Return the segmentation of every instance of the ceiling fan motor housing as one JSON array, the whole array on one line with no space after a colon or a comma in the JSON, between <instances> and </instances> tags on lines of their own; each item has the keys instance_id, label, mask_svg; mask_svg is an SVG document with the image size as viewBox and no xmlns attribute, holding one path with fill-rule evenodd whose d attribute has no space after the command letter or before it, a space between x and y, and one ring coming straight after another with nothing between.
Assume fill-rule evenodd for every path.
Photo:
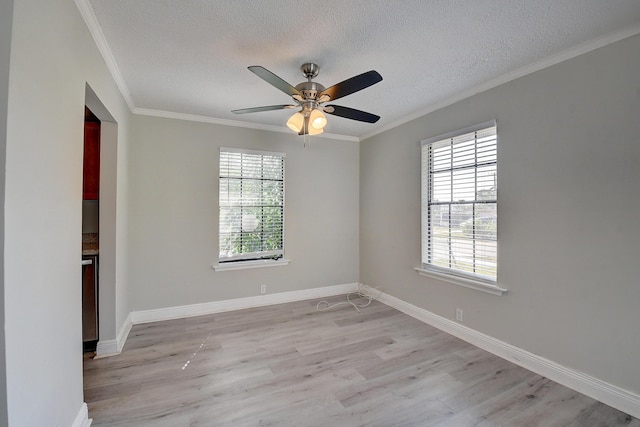
<instances>
[{"instance_id":1,"label":"ceiling fan motor housing","mask_svg":"<svg viewBox=\"0 0 640 427\"><path fill-rule=\"evenodd\" d=\"M298 84L295 88L302 93L303 97L305 101L309 100L316 100L318 94L325 90L325 86L315 82L309 81Z\"/></svg>"}]
</instances>

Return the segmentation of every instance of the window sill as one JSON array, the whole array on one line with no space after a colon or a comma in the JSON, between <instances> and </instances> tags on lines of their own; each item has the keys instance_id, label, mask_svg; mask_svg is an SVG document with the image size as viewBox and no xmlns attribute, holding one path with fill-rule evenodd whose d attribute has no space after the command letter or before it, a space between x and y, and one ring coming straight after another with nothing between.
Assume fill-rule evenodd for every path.
<instances>
[{"instance_id":1,"label":"window sill","mask_svg":"<svg viewBox=\"0 0 640 427\"><path fill-rule=\"evenodd\" d=\"M229 263L218 264L212 266L215 271L224 271L235 270L248 269L268 267L283 266L289 264L290 260L286 259L282 259L278 260L263 260L245 261L241 261Z\"/></svg>"},{"instance_id":2,"label":"window sill","mask_svg":"<svg viewBox=\"0 0 640 427\"><path fill-rule=\"evenodd\" d=\"M420 275L433 278L457 285L495 295L501 296L507 292L507 289L501 288L496 285L491 285L483 282L433 271L418 267L414 268Z\"/></svg>"}]
</instances>

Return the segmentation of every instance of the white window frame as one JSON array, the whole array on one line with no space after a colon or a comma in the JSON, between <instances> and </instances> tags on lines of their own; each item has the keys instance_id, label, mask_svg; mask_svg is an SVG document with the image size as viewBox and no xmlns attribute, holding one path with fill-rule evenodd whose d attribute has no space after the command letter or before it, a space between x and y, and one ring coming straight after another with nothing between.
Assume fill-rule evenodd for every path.
<instances>
[{"instance_id":1,"label":"white window frame","mask_svg":"<svg viewBox=\"0 0 640 427\"><path fill-rule=\"evenodd\" d=\"M476 216L475 206L479 204L490 205L495 205L495 220L497 224L497 193L494 199L480 199L477 192L478 168L491 167L495 164L497 175L497 132L496 121L492 120L452 132L426 139L421 142L422 174L421 178L422 192L422 266L415 268L419 274L462 286L487 292L501 296L507 290L497 286L497 232L495 232L495 243L496 273L495 277L485 275L475 269L476 264L481 262L476 250L476 245L483 240L479 232L476 236L475 224L480 215ZM450 173L451 179L451 199L448 203L431 200L432 190L434 184L431 180L433 159L430 155L432 148L452 147L453 157L453 147L464 142L474 141L473 148L478 146L478 134L485 134L491 130L495 132L495 146L496 154L494 160L479 160L476 147L472 163L468 163L463 167L468 171L473 169L474 183L473 197L463 199L463 204L470 204L474 206L471 218L473 230L472 235L464 237L472 249L464 254L470 256L474 271L470 272L455 265L454 244L455 237L452 231L453 227L449 227L448 242L449 253L447 266L437 265L433 262L435 238L433 234L434 228L431 216L432 206L443 205L448 205L450 213L453 206L461 202L453 199L455 172L457 168L451 163ZM486 238L484 249L491 251L493 244L486 246ZM446 172L446 168L438 170Z\"/></svg>"},{"instance_id":2,"label":"white window frame","mask_svg":"<svg viewBox=\"0 0 640 427\"><path fill-rule=\"evenodd\" d=\"M269 267L288 264L289 261L284 259L285 225L285 153L262 151L234 148L220 147L218 191L219 195L218 244L218 265L213 266L216 271L264 267ZM240 223L243 228L245 219L242 212L246 209L267 208L281 208L281 222L279 231L281 235L281 244L279 248L253 252L227 253L223 254L223 238L231 233L242 236L244 229L229 231L230 224L226 224L223 217L223 210L239 209L241 217ZM231 199L231 194L228 190L230 181L243 182L256 181L276 183L281 189L281 205L266 205L264 201L262 190L259 194L258 201L245 198L243 192L240 199ZM280 178L267 177L263 174L259 177L246 175L242 168L239 175L231 173L229 164L223 164L225 157L222 153L231 153L241 165L245 158L255 161L258 159L263 168L266 161L277 159L281 162L282 171ZM258 227L263 227L260 221ZM256 196L255 192L251 195Z\"/></svg>"}]
</instances>

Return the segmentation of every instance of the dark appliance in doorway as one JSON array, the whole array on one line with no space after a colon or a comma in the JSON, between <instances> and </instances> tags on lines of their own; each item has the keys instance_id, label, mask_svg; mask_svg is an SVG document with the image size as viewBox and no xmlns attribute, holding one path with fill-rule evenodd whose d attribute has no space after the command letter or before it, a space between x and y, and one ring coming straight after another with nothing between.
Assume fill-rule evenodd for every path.
<instances>
[{"instance_id":1,"label":"dark appliance in doorway","mask_svg":"<svg viewBox=\"0 0 640 427\"><path fill-rule=\"evenodd\" d=\"M98 332L98 255L82 255L82 322L83 352L95 351L99 337Z\"/></svg>"}]
</instances>

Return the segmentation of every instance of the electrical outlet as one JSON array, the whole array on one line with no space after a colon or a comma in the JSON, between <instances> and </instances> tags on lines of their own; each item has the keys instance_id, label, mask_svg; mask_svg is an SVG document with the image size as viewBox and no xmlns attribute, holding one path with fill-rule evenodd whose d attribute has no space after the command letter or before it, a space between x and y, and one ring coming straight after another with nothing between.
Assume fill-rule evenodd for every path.
<instances>
[{"instance_id":1,"label":"electrical outlet","mask_svg":"<svg viewBox=\"0 0 640 427\"><path fill-rule=\"evenodd\" d=\"M262 284L261 286L260 284L260 294L266 294L267 290L267 286L266 284Z\"/></svg>"},{"instance_id":2,"label":"electrical outlet","mask_svg":"<svg viewBox=\"0 0 640 427\"><path fill-rule=\"evenodd\" d=\"M456 308L456 320L460 322L463 322L463 310L459 308Z\"/></svg>"}]
</instances>

